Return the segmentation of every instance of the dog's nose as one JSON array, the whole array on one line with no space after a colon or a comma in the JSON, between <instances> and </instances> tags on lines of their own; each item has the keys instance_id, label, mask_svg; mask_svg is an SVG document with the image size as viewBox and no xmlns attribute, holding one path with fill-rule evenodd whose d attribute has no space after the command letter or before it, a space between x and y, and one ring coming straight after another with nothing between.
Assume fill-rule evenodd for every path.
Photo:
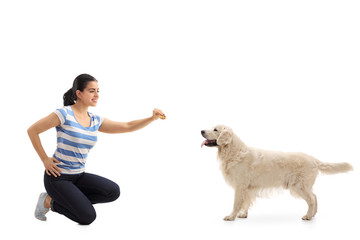
<instances>
[{"instance_id":1,"label":"dog's nose","mask_svg":"<svg viewBox=\"0 0 360 240\"><path fill-rule=\"evenodd\" d=\"M201 130L201 131L202 136L205 132L205 130Z\"/></svg>"}]
</instances>

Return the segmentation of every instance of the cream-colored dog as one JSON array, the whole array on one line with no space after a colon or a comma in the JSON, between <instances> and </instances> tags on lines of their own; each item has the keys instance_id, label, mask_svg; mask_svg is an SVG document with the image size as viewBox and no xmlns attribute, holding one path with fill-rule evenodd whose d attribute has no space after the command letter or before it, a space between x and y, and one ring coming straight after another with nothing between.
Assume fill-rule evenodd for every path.
<instances>
[{"instance_id":1,"label":"cream-colored dog","mask_svg":"<svg viewBox=\"0 0 360 240\"><path fill-rule=\"evenodd\" d=\"M269 188L276 188L281 187L285 189L289 189L292 195L303 198L308 203L308 210L302 220L311 220L317 211L317 200L316 196L312 191L312 187L315 181L319 171L328 174L332 174L350 171L354 168L348 163L324 163L311 156L301 153L289 153L263 150L249 147L244 144L233 132L229 127L220 125L210 130L202 130L201 134L206 139L201 146L218 147L218 158L221 164L221 169L225 179L235 190L234 204L232 213L223 220L232 221L237 217L242 218L246 218L248 214L248 210L252 203L262 190Z\"/></svg>"}]
</instances>

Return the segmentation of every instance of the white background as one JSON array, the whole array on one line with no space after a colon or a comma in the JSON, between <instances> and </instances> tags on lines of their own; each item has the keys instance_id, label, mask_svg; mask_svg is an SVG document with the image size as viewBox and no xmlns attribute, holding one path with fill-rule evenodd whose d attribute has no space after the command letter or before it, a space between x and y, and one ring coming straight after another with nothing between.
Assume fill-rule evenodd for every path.
<instances>
[{"instance_id":1,"label":"white background","mask_svg":"<svg viewBox=\"0 0 360 240\"><path fill-rule=\"evenodd\" d=\"M274 237L279 239L334 238L359 239L358 226L359 212L359 166L360 120L359 105L360 7L358 1L291 1L287 0L217 1L184 0L180 1L19 1L13 0L0 2L0 68L2 111L0 120L2 128L1 161L1 238L54 239L74 238L89 239L109 238L130 239L214 239L235 238L260 239ZM55 213L49 212L47 222L40 222L32 216L39 193L43 191L43 165L33 149L25 131L31 124L62 106L62 94L72 86L73 79L80 73L89 73L98 79L101 93L98 106L89 110L112 120L127 121L151 116L152 108L160 108L168 115L165 121L160 120L137 132L119 135L99 134L99 141L88 158L87 171L110 178L120 185L122 195L116 202L95 206L98 218L91 226L81 226ZM199 148L202 141L200 130L209 128L219 123L229 125L248 146L284 151L302 151L328 162L348 161L356 168L352 173L330 176L320 175L314 187L319 202L319 212L313 221L305 222L300 219L308 210L304 200L294 199L286 192L264 199L259 199L250 211L248 218L225 223L222 219L232 211L233 191L223 180L216 158L216 148ZM52 155L56 146L55 129L40 135L47 154Z\"/></svg>"}]
</instances>

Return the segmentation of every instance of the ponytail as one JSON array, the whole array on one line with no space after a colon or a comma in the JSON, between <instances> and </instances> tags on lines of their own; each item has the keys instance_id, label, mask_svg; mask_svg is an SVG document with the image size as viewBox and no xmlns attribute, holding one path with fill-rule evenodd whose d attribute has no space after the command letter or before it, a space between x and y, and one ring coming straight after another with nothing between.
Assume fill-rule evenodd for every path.
<instances>
[{"instance_id":1,"label":"ponytail","mask_svg":"<svg viewBox=\"0 0 360 240\"><path fill-rule=\"evenodd\" d=\"M72 88L70 88L63 96L64 107L65 106L67 106L75 104L76 98L76 97L75 93L74 93Z\"/></svg>"},{"instance_id":2,"label":"ponytail","mask_svg":"<svg viewBox=\"0 0 360 240\"><path fill-rule=\"evenodd\" d=\"M73 87L68 90L63 96L64 107L65 106L74 105L77 99L76 91L79 90L82 92L85 88L88 82L93 81L97 81L94 77L88 74L80 74L80 75L76 77L73 83Z\"/></svg>"}]
</instances>

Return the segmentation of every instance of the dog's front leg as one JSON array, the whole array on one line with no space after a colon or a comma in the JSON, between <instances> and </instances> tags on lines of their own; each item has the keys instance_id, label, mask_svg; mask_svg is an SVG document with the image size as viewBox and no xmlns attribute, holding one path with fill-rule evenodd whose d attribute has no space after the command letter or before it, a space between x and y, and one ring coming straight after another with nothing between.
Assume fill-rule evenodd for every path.
<instances>
[{"instance_id":1,"label":"dog's front leg","mask_svg":"<svg viewBox=\"0 0 360 240\"><path fill-rule=\"evenodd\" d=\"M244 193L243 188L238 187L238 188L235 189L234 204L232 213L224 218L225 221L231 221L235 220L236 217L241 208L242 203L243 199L243 195Z\"/></svg>"}]
</instances>

